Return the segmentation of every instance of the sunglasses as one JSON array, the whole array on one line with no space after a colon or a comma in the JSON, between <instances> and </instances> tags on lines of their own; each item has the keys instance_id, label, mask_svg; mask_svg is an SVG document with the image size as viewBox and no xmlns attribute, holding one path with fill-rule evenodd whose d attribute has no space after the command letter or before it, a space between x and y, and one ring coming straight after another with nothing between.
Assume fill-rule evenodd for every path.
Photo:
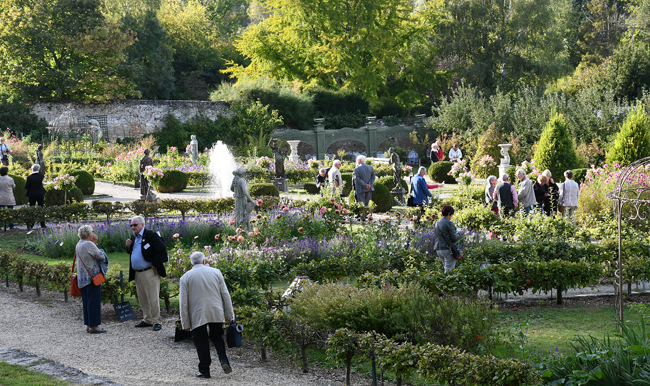
<instances>
[{"instance_id":1,"label":"sunglasses","mask_svg":"<svg viewBox=\"0 0 650 386\"><path fill-rule=\"evenodd\" d=\"M141 224L130 224L130 227L136 227Z\"/></svg>"}]
</instances>

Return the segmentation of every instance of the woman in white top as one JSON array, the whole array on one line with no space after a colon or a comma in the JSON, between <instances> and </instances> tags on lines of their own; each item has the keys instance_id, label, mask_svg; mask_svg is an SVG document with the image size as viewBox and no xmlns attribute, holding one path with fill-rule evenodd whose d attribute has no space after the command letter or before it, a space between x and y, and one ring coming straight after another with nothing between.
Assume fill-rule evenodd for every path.
<instances>
[{"instance_id":1,"label":"woman in white top","mask_svg":"<svg viewBox=\"0 0 650 386\"><path fill-rule=\"evenodd\" d=\"M16 205L15 197L14 195L15 183L13 179L8 174L8 168L4 166L0 168L0 207L5 207L11 209ZM14 225L13 223L7 224L10 229L13 229Z\"/></svg>"},{"instance_id":2,"label":"woman in white top","mask_svg":"<svg viewBox=\"0 0 650 386\"><path fill-rule=\"evenodd\" d=\"M452 149L450 149L449 154L449 158L451 162L460 162L460 161L462 157L462 153L457 144L454 144Z\"/></svg>"}]
</instances>

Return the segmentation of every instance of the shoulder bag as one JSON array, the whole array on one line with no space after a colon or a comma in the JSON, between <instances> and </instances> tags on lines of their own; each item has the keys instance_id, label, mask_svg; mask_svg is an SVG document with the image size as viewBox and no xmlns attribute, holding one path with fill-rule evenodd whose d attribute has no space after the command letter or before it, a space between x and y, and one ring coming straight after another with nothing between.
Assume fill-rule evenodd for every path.
<instances>
[{"instance_id":1,"label":"shoulder bag","mask_svg":"<svg viewBox=\"0 0 650 386\"><path fill-rule=\"evenodd\" d=\"M105 280L104 274L103 273L100 267L100 272L96 275L92 277L92 281L95 286L98 286L102 284ZM85 265L85 264L81 258L79 258L80 261L88 273L89 276L91 276L89 271Z\"/></svg>"},{"instance_id":2,"label":"shoulder bag","mask_svg":"<svg viewBox=\"0 0 650 386\"><path fill-rule=\"evenodd\" d=\"M81 290L78 286L77 274L75 273L76 253L75 254L73 260L72 271L73 273L70 279L70 295L74 297L78 297L82 296Z\"/></svg>"}]
</instances>

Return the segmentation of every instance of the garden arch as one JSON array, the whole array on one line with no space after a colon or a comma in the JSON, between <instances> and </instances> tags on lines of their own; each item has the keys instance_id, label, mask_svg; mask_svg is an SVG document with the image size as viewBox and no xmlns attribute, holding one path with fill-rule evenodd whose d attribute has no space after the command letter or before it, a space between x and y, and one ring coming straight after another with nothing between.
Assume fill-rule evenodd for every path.
<instances>
[{"instance_id":1,"label":"garden arch","mask_svg":"<svg viewBox=\"0 0 650 386\"><path fill-rule=\"evenodd\" d=\"M622 169L616 181L615 190L607 194L606 197L612 199L618 224L618 259L617 268L615 272L615 304L616 314L621 321L623 321L623 290L624 274L622 266L623 256L621 233L621 226L623 218L631 220L644 220L648 218L649 213L647 207L650 206L650 185L646 182L647 176L650 172L650 157L645 157L634 162Z\"/></svg>"}]
</instances>

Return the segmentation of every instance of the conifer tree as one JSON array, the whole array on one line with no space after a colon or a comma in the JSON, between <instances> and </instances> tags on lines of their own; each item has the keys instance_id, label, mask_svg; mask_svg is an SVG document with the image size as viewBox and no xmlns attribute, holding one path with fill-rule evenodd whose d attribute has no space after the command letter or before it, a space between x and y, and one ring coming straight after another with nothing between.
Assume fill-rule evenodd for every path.
<instances>
[{"instance_id":1,"label":"conifer tree","mask_svg":"<svg viewBox=\"0 0 650 386\"><path fill-rule=\"evenodd\" d=\"M550 170L554 179L557 181L563 180L563 172L579 166L575 150L575 144L569 133L567 122L563 115L553 111L542 133L534 154L538 170L542 171L546 169Z\"/></svg>"},{"instance_id":2,"label":"conifer tree","mask_svg":"<svg viewBox=\"0 0 650 386\"><path fill-rule=\"evenodd\" d=\"M621 129L607 155L607 163L612 164L618 163L624 166L629 164L639 159L650 156L650 122L643 106L638 106L634 111L630 113L621 127Z\"/></svg>"},{"instance_id":3,"label":"conifer tree","mask_svg":"<svg viewBox=\"0 0 650 386\"><path fill-rule=\"evenodd\" d=\"M471 170L474 175L480 178L486 178L490 175L498 175L498 168L497 166L485 168L479 164L482 158L486 155L490 155L498 166L501 157L499 144L503 143L503 137L496 125L496 123L491 123L485 133L479 138L478 148L471 165Z\"/></svg>"}]
</instances>

